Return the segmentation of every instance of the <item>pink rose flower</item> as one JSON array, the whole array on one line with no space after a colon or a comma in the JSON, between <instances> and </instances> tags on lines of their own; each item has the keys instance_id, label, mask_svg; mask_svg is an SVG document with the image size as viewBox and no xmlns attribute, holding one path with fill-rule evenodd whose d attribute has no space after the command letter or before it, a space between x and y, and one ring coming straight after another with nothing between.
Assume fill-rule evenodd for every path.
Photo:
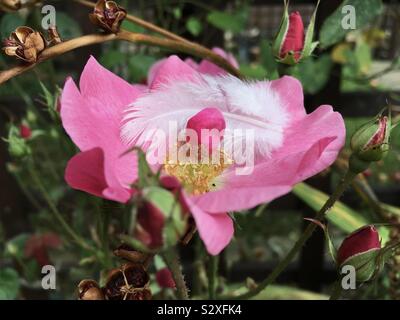
<instances>
[{"instance_id":1,"label":"pink rose flower","mask_svg":"<svg viewBox=\"0 0 400 320\"><path fill-rule=\"evenodd\" d=\"M181 198L193 216L201 238L205 244L209 253L215 255L225 248L232 238L234 231L233 222L228 212L244 210L272 200L289 192L295 184L320 172L332 164L344 144L345 130L342 117L325 104L310 114L306 114L303 103L303 91L299 81L289 76L273 81L245 82L228 75L222 70L215 72L216 65L205 70L190 62L184 62L174 55L156 65L149 74L148 88L133 86L104 69L91 57L82 75L79 91L72 80L68 80L64 89L61 102L61 116L65 129L82 152L69 161L66 173L66 180L72 187L95 195L122 202L127 202L133 193L129 186L137 177L137 160L134 154L120 156L134 145L146 148L145 137L147 132L158 128L168 133L169 120L178 121L179 130L192 129L197 131L203 128L252 130L254 134L255 159L251 174L239 175L235 172L240 166L233 163L224 163L210 174L210 170L203 170L201 178L191 175L183 175L164 164L164 173L174 176L182 184Z\"/></svg>"}]
</instances>

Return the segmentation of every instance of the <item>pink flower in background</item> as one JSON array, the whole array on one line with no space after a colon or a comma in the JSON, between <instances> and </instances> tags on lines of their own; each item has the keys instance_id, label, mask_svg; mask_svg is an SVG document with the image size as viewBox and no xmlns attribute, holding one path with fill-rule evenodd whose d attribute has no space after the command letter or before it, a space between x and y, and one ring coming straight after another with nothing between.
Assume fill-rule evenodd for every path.
<instances>
[{"instance_id":1,"label":"pink flower in background","mask_svg":"<svg viewBox=\"0 0 400 320\"><path fill-rule=\"evenodd\" d=\"M234 231L233 222L228 212L244 210L272 200L289 192L295 184L316 174L332 164L344 143L345 131L342 117L329 106L322 106L309 115L305 113L301 83L292 77L286 77L273 81L245 82L228 75L215 65L203 62L198 65L191 61L184 62L174 55L154 65L148 77L148 87L131 85L106 70L91 57L82 74L79 90L70 78L65 85L61 101L61 116L64 128L81 151L69 161L65 176L68 184L74 188L105 198L121 202L127 202L133 193L129 185L137 179L137 160L134 154L122 155L134 145L145 147L143 135L154 129L161 129L167 133L169 121L177 121L180 129L191 128L197 132L202 128L254 130L255 163L250 175L236 175L237 163L224 163L214 170L203 170L201 179L193 174L186 175L175 171L172 167L163 166L164 174L174 176L182 186L181 196L183 204L188 207L196 223L199 234L211 254L217 254L231 241Z\"/></svg>"}]
</instances>

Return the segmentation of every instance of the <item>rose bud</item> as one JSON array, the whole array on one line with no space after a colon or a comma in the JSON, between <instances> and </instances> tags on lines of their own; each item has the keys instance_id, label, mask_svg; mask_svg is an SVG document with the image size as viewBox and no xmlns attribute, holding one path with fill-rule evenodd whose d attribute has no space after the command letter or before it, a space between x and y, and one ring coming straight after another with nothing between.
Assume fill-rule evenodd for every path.
<instances>
[{"instance_id":1,"label":"rose bud","mask_svg":"<svg viewBox=\"0 0 400 320\"><path fill-rule=\"evenodd\" d=\"M312 16L306 34L305 32L302 18L299 12L294 12L289 15L288 10L288 3L286 2L285 4L283 17L281 23L280 28L273 44L273 52L279 62L290 65L293 65L310 56L317 46L319 42L313 42L313 38L316 14L319 2Z\"/></svg>"},{"instance_id":2,"label":"rose bud","mask_svg":"<svg viewBox=\"0 0 400 320\"><path fill-rule=\"evenodd\" d=\"M108 276L104 290L107 299L112 300L151 300L151 292L148 288L149 277L142 265L131 263L123 265L120 269L115 269L111 270Z\"/></svg>"},{"instance_id":3,"label":"rose bud","mask_svg":"<svg viewBox=\"0 0 400 320\"><path fill-rule=\"evenodd\" d=\"M96 4L93 13L89 14L89 17L92 23L98 26L104 30L113 33L118 33L121 25L127 14L126 10L118 5L116 2L112 1L99 0Z\"/></svg>"},{"instance_id":4,"label":"rose bud","mask_svg":"<svg viewBox=\"0 0 400 320\"><path fill-rule=\"evenodd\" d=\"M37 60L40 53L44 50L46 46L46 42L42 34L28 27L19 27L12 33L8 39L4 40L3 45L3 49L7 55L11 56L15 56L20 59L29 63L35 63Z\"/></svg>"},{"instance_id":5,"label":"rose bud","mask_svg":"<svg viewBox=\"0 0 400 320\"><path fill-rule=\"evenodd\" d=\"M376 118L368 122L359 128L353 135L351 139L350 145L353 152L350 161L350 166L351 170L357 173L366 170L370 162L382 160L385 157L389 150L389 141L391 129L391 116L387 117L379 114Z\"/></svg>"},{"instance_id":6,"label":"rose bud","mask_svg":"<svg viewBox=\"0 0 400 320\"><path fill-rule=\"evenodd\" d=\"M32 132L30 128L28 128L30 127L24 124L21 124L19 130L20 128L20 135L23 139L27 139L31 138L32 134Z\"/></svg>"},{"instance_id":7,"label":"rose bud","mask_svg":"<svg viewBox=\"0 0 400 320\"><path fill-rule=\"evenodd\" d=\"M167 268L162 268L164 269L160 269L156 274L156 280L158 284L161 288L175 288L176 286L174 279L173 279L171 271Z\"/></svg>"},{"instance_id":8,"label":"rose bud","mask_svg":"<svg viewBox=\"0 0 400 320\"><path fill-rule=\"evenodd\" d=\"M78 288L79 300L105 300L104 294L96 281L92 280L83 280L79 283Z\"/></svg>"},{"instance_id":9,"label":"rose bud","mask_svg":"<svg viewBox=\"0 0 400 320\"><path fill-rule=\"evenodd\" d=\"M352 265L356 270L356 281L363 282L370 280L375 273L378 267L377 258L381 249L381 244L379 234L375 227L372 224L361 228L355 231L345 238L338 250L337 255L337 263L339 267L346 265Z\"/></svg>"},{"instance_id":10,"label":"rose bud","mask_svg":"<svg viewBox=\"0 0 400 320\"><path fill-rule=\"evenodd\" d=\"M20 9L22 5L21 0L0 0L0 10L2 10L8 12L16 11Z\"/></svg>"}]
</instances>

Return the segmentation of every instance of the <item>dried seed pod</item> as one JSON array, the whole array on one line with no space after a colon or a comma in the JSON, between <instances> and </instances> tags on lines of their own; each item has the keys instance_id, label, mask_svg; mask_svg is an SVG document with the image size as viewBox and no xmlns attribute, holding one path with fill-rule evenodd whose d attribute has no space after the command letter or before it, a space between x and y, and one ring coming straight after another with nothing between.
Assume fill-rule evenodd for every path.
<instances>
[{"instance_id":1,"label":"dried seed pod","mask_svg":"<svg viewBox=\"0 0 400 320\"><path fill-rule=\"evenodd\" d=\"M142 252L136 250L126 244L121 244L118 248L113 251L114 255L118 257L126 260L130 262L139 264L144 265L145 269L149 261L149 255Z\"/></svg>"},{"instance_id":2,"label":"dried seed pod","mask_svg":"<svg viewBox=\"0 0 400 320\"><path fill-rule=\"evenodd\" d=\"M127 14L126 10L118 5L116 2L112 1L99 0L96 4L93 13L89 14L89 17L92 23L98 26L104 30L113 33L118 33L121 25Z\"/></svg>"},{"instance_id":3,"label":"dried seed pod","mask_svg":"<svg viewBox=\"0 0 400 320\"><path fill-rule=\"evenodd\" d=\"M120 266L122 268L110 270L104 290L106 298L110 300L151 300L151 292L148 288L149 277L142 265L131 263Z\"/></svg>"},{"instance_id":4,"label":"dried seed pod","mask_svg":"<svg viewBox=\"0 0 400 320\"><path fill-rule=\"evenodd\" d=\"M46 48L46 43L45 39L41 33L36 31L29 27L23 26L17 28L10 36L9 38L3 41L3 49L7 55L11 56L15 56L20 59L29 63L34 63L37 61L38 57L42 51Z\"/></svg>"},{"instance_id":5,"label":"dried seed pod","mask_svg":"<svg viewBox=\"0 0 400 320\"><path fill-rule=\"evenodd\" d=\"M97 282L93 280L82 280L79 284L78 286L79 300L105 300L104 294L102 290L99 286Z\"/></svg>"},{"instance_id":6,"label":"dried seed pod","mask_svg":"<svg viewBox=\"0 0 400 320\"><path fill-rule=\"evenodd\" d=\"M9 12L16 11L20 9L22 5L21 0L0 0L0 10L5 10L3 11Z\"/></svg>"}]
</instances>

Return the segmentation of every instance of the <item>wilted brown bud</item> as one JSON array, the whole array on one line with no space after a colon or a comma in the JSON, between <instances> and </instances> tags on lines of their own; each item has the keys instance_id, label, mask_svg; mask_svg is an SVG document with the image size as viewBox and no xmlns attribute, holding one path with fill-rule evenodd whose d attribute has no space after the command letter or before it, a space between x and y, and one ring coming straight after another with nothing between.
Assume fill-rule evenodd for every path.
<instances>
[{"instance_id":1,"label":"wilted brown bud","mask_svg":"<svg viewBox=\"0 0 400 320\"><path fill-rule=\"evenodd\" d=\"M3 49L7 55L16 57L29 63L35 63L37 60L40 53L44 50L46 46L46 42L42 34L26 26L22 26L17 28L10 36L8 39L4 40L3 45Z\"/></svg>"},{"instance_id":2,"label":"wilted brown bud","mask_svg":"<svg viewBox=\"0 0 400 320\"><path fill-rule=\"evenodd\" d=\"M151 292L148 288L149 277L147 273L141 265L132 263L127 263L129 264L122 265L120 269L115 269L111 270L108 276L104 291L107 299L112 300L151 300Z\"/></svg>"},{"instance_id":3,"label":"wilted brown bud","mask_svg":"<svg viewBox=\"0 0 400 320\"><path fill-rule=\"evenodd\" d=\"M105 300L104 294L103 293L97 282L93 280L82 280L79 284L78 286L79 300Z\"/></svg>"},{"instance_id":4,"label":"wilted brown bud","mask_svg":"<svg viewBox=\"0 0 400 320\"><path fill-rule=\"evenodd\" d=\"M12 11L16 11L20 9L22 5L21 0L0 0L0 10L2 10L8 12Z\"/></svg>"},{"instance_id":5,"label":"wilted brown bud","mask_svg":"<svg viewBox=\"0 0 400 320\"><path fill-rule=\"evenodd\" d=\"M93 13L89 14L89 17L92 23L98 26L106 31L113 33L118 33L121 25L127 14L126 10L118 5L116 2L112 1L99 0L96 4L95 8Z\"/></svg>"},{"instance_id":6,"label":"wilted brown bud","mask_svg":"<svg viewBox=\"0 0 400 320\"><path fill-rule=\"evenodd\" d=\"M147 264L149 259L149 255L142 252L136 250L126 244L121 244L118 248L114 250L114 255L118 257L126 260L130 262L139 264L144 265L145 268Z\"/></svg>"}]
</instances>

